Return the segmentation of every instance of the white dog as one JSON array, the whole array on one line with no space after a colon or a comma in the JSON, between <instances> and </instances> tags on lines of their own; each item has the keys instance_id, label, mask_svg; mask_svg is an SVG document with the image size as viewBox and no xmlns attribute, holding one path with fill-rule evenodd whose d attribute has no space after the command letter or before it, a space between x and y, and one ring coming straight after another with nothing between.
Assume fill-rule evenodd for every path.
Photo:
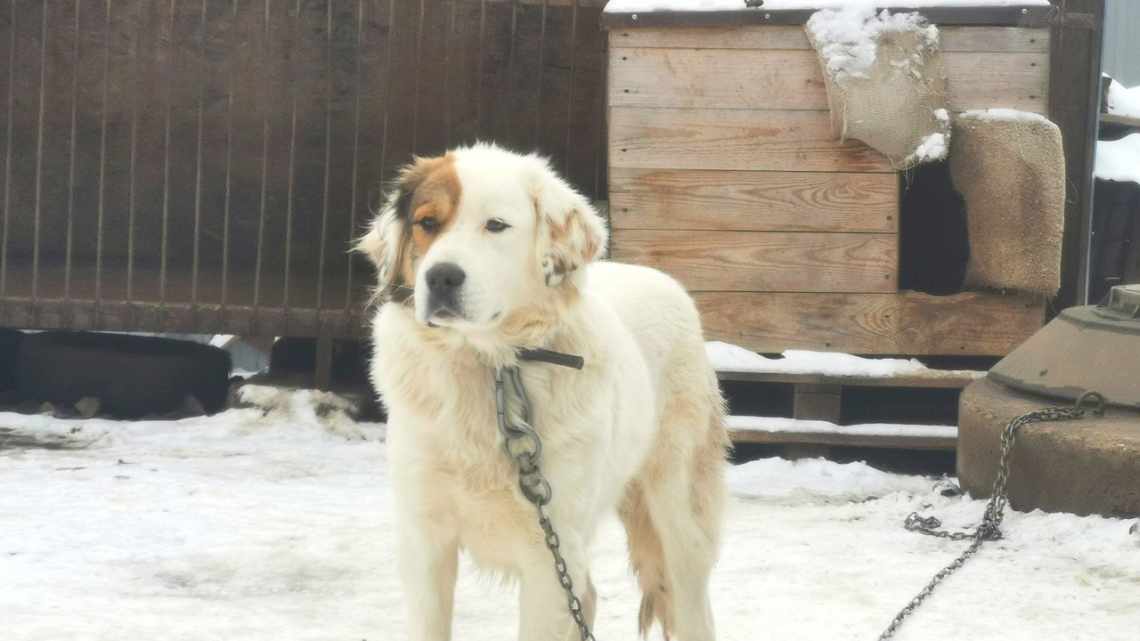
<instances>
[{"instance_id":1,"label":"white dog","mask_svg":"<svg viewBox=\"0 0 1140 641\"><path fill-rule=\"evenodd\" d=\"M578 637L534 508L522 496L514 463L505 455L497 426L493 379L497 367L516 365L519 348L545 348L584 357L582 370L544 363L521 363L522 378L532 405L532 422L543 440L542 469L554 491L549 513L587 619L592 622L597 595L589 579L589 549L600 519L616 508L627 530L632 564L644 594L639 615L643 635L655 619L679 641L713 641L714 628L707 588L716 558L725 492L723 402L704 348L698 312L684 289L670 277L648 268L595 261L605 251L606 227L591 205L553 172L544 159L482 144L419 160L404 169L386 205L358 246L377 266L381 304L373 322L372 381L390 411L389 456L398 513L401 575L406 592L411 640L449 640L458 551L466 550L480 566L515 577L520 583L520 640L559 641Z\"/></svg>"}]
</instances>

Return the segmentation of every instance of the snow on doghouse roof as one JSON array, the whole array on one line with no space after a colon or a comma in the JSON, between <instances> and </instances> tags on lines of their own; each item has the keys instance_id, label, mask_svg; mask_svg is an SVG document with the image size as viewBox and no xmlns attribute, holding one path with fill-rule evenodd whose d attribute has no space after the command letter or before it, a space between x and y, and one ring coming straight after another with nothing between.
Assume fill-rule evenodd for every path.
<instances>
[{"instance_id":1,"label":"snow on doghouse roof","mask_svg":"<svg viewBox=\"0 0 1140 641\"><path fill-rule=\"evenodd\" d=\"M1128 89L1113 79L1110 84L1106 98L1106 112L1111 115L1140 120L1140 85Z\"/></svg>"},{"instance_id":2,"label":"snow on doghouse roof","mask_svg":"<svg viewBox=\"0 0 1140 641\"><path fill-rule=\"evenodd\" d=\"M765 0L761 6L753 8L746 7L744 0L610 0L605 9L606 13L622 13L666 11L675 12L771 11L794 10L835 9L851 6L853 0ZM895 1L866 3L877 7L898 9L944 7L1049 7L1049 0L895 0Z\"/></svg>"},{"instance_id":3,"label":"snow on doghouse roof","mask_svg":"<svg viewBox=\"0 0 1140 641\"><path fill-rule=\"evenodd\" d=\"M1098 141L1096 151L1095 175L1098 179L1120 182L1134 182L1140 184L1140 133L1134 133L1119 140L1113 141Z\"/></svg>"}]
</instances>

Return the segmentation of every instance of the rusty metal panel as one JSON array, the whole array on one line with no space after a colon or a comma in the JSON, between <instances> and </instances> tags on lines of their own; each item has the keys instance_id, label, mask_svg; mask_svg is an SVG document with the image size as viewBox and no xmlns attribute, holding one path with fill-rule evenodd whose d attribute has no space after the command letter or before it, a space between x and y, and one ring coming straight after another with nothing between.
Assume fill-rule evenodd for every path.
<instances>
[{"instance_id":1,"label":"rusty metal panel","mask_svg":"<svg viewBox=\"0 0 1140 641\"><path fill-rule=\"evenodd\" d=\"M0 325L26 327L356 336L371 275L368 267L345 251L378 201L382 184L413 154L431 154L479 139L545 153L588 195L604 194L604 37L598 25L603 2L590 0L119 0L0 0L0 311Z\"/></svg>"}]
</instances>

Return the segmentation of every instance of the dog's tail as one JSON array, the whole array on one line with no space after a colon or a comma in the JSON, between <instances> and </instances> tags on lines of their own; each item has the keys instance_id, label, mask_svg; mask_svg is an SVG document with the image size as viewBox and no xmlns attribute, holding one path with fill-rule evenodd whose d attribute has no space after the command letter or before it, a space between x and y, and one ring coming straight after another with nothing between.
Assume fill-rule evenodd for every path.
<instances>
[{"instance_id":1,"label":"dog's tail","mask_svg":"<svg viewBox=\"0 0 1140 641\"><path fill-rule=\"evenodd\" d=\"M659 623L667 640L675 633L685 641L712 641L715 633L707 591L710 572L716 561L726 492L724 480L724 458L727 436L724 425L724 405L710 368L708 387L703 393L671 394L662 411L664 418L658 438L647 464L627 487L619 513L626 528L631 561L643 594L639 612L639 628L644 638L655 621Z\"/></svg>"},{"instance_id":2,"label":"dog's tail","mask_svg":"<svg viewBox=\"0 0 1140 641\"><path fill-rule=\"evenodd\" d=\"M655 619L661 624L665 641L669 641L671 637L671 626L667 621L667 613L671 611L671 606L666 603L658 603L659 599L667 598L667 593L661 592L659 596L652 592L646 592L643 596L639 611L639 634L645 639Z\"/></svg>"},{"instance_id":3,"label":"dog's tail","mask_svg":"<svg viewBox=\"0 0 1140 641\"><path fill-rule=\"evenodd\" d=\"M628 489L619 512L627 532L631 562L643 595L638 613L639 631L642 637L646 637L655 620L660 624L666 640L670 638L672 627L671 617L673 610L668 589L664 556L659 535L654 526L642 488L637 480Z\"/></svg>"}]
</instances>

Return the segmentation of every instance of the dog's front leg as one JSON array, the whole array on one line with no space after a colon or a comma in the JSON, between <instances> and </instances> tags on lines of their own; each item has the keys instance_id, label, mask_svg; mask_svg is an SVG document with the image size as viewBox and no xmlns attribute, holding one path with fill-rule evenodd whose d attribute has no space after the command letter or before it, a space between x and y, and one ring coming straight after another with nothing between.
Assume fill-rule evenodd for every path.
<instances>
[{"instance_id":1,"label":"dog's front leg","mask_svg":"<svg viewBox=\"0 0 1140 641\"><path fill-rule=\"evenodd\" d=\"M458 550L454 537L430 536L431 524L404 523L400 528L400 552L399 567L407 604L409 641L450 641L451 632L455 585L457 576Z\"/></svg>"},{"instance_id":2,"label":"dog's front leg","mask_svg":"<svg viewBox=\"0 0 1140 641\"><path fill-rule=\"evenodd\" d=\"M569 614L567 596L554 567L554 561L548 549L541 545L528 551L520 576L520 628L519 641L567 641L580 639L579 629ZM587 623L592 625L595 597L588 575L587 557L579 536L567 531L560 540L560 550L573 583L574 591L581 600Z\"/></svg>"}]
</instances>

